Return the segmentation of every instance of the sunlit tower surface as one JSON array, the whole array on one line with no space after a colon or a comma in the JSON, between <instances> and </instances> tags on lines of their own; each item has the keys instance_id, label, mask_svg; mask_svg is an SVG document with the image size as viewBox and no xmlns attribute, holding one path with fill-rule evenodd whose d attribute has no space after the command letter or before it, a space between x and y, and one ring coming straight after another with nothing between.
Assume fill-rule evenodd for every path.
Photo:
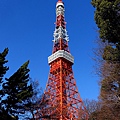
<instances>
[{"instance_id":1,"label":"sunlit tower surface","mask_svg":"<svg viewBox=\"0 0 120 120\"><path fill-rule=\"evenodd\" d=\"M44 92L44 97L45 101L47 101L41 110L38 110L37 115L36 113L36 118L39 119L43 116L42 120L45 120L49 119L53 120L79 120L88 120L88 116L85 108L78 92L72 69L72 66L74 62L74 59L69 50L68 43L69 40L66 29L66 25L64 13L65 12L63 0L59 0L58 1L56 4L56 25L54 33L53 48L52 55L48 57L48 61L50 68L49 77L48 75L48 80L45 91Z\"/></svg>"}]
</instances>

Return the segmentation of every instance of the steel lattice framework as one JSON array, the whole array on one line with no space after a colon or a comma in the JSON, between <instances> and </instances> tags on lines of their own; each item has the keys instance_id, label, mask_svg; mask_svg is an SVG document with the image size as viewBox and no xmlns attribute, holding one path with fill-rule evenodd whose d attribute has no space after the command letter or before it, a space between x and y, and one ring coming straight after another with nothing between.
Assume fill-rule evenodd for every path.
<instances>
[{"instance_id":1,"label":"steel lattice framework","mask_svg":"<svg viewBox=\"0 0 120 120\"><path fill-rule=\"evenodd\" d=\"M88 120L88 115L78 92L72 69L72 66L74 62L74 58L73 57L70 53L68 46L68 42L69 40L66 29L66 23L64 17L64 13L65 9L64 8L64 3L61 1L63 0L58 0L57 4L56 5L56 25L54 33L53 47L53 51L51 56L48 57L48 62L50 66L50 70L48 80L44 94L43 100L44 98L46 102L47 101L43 108L36 113L36 118L39 119L42 117L46 117L41 119L47 120L47 118L53 120L53 119L58 120L79 120Z\"/></svg>"}]
</instances>

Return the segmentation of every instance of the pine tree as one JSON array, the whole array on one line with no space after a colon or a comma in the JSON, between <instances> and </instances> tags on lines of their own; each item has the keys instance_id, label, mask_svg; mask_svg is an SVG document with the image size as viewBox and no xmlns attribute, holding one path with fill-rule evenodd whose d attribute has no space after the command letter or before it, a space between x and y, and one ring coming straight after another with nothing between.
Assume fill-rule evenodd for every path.
<instances>
[{"instance_id":1,"label":"pine tree","mask_svg":"<svg viewBox=\"0 0 120 120\"><path fill-rule=\"evenodd\" d=\"M107 40L112 43L117 43L119 42L120 44L120 0L92 0L92 5L96 8L95 15L95 20L97 25L99 29L100 37L101 38L106 41Z\"/></svg>"},{"instance_id":2,"label":"pine tree","mask_svg":"<svg viewBox=\"0 0 120 120\"><path fill-rule=\"evenodd\" d=\"M5 48L3 52L1 53L0 54L0 120L7 120L5 119L13 120L11 116L8 115L2 106L2 102L1 104L2 98L5 94L2 89L2 85L4 81L3 78L9 68L6 66L5 65L8 61L7 62L6 57L7 55L9 50L7 49L9 48Z\"/></svg>"},{"instance_id":3,"label":"pine tree","mask_svg":"<svg viewBox=\"0 0 120 120\"><path fill-rule=\"evenodd\" d=\"M4 110L1 103L2 97L4 94L2 90L2 87L1 86L3 82L3 78L6 72L9 68L6 66L5 67L5 63L9 62L6 60L6 57L8 53L8 48L7 48L5 49L4 50L1 54L0 52L0 117L2 115Z\"/></svg>"},{"instance_id":4,"label":"pine tree","mask_svg":"<svg viewBox=\"0 0 120 120\"><path fill-rule=\"evenodd\" d=\"M105 110L112 110L108 112L114 113L111 115L115 115L112 117L109 117L113 120L112 118L116 119L120 119L120 115L119 111L120 107L120 0L92 0L92 5L96 8L95 13L95 20L97 25L99 29L100 39L101 37L101 42L107 43L107 44L104 48L103 53L101 57L102 57L104 61L101 66L100 71L101 69L101 90L100 97L103 103L108 109Z\"/></svg>"},{"instance_id":5,"label":"pine tree","mask_svg":"<svg viewBox=\"0 0 120 120\"><path fill-rule=\"evenodd\" d=\"M6 72L9 68L6 66L3 65L9 61L6 60L6 56L8 53L8 48L4 49L5 50L1 53L0 54L0 85L2 83L2 79Z\"/></svg>"},{"instance_id":6,"label":"pine tree","mask_svg":"<svg viewBox=\"0 0 120 120\"><path fill-rule=\"evenodd\" d=\"M3 83L3 90L6 95L6 99L2 100L2 104L4 104L5 108L4 108L8 115L13 116L16 120L17 118L20 113L24 113L25 111L24 106L26 106L27 102L25 101L31 97L32 97L33 92L32 85L28 85L29 80L29 76L28 71L29 73L28 65L29 61L28 61L22 65L11 77L7 79L6 77L6 81L7 82Z\"/></svg>"}]
</instances>

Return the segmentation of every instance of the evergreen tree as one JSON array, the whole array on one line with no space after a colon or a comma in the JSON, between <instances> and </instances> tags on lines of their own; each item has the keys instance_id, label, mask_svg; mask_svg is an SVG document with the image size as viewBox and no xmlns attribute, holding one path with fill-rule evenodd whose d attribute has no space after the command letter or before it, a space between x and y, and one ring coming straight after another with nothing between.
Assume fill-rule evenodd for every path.
<instances>
[{"instance_id":1,"label":"evergreen tree","mask_svg":"<svg viewBox=\"0 0 120 120\"><path fill-rule=\"evenodd\" d=\"M3 101L2 99L2 104L4 104L4 108L7 114L14 117L16 120L17 118L20 113L24 113L25 109L24 110L24 106L26 106L27 102L27 98L28 100L31 96L32 97L33 92L32 85L28 85L29 80L29 76L28 71L29 73L28 65L29 61L28 61L25 63L9 78L7 79L6 77L6 81L7 82L3 83L3 90L6 95L6 97Z\"/></svg>"},{"instance_id":2,"label":"evergreen tree","mask_svg":"<svg viewBox=\"0 0 120 120\"><path fill-rule=\"evenodd\" d=\"M107 40L112 43L117 43L119 42L120 44L120 0L92 0L92 5L96 8L95 15L95 20L97 25L99 29L100 37L101 38L106 41Z\"/></svg>"},{"instance_id":3,"label":"evergreen tree","mask_svg":"<svg viewBox=\"0 0 120 120\"><path fill-rule=\"evenodd\" d=\"M9 61L6 60L6 56L8 53L8 48L4 49L5 50L1 53L0 54L0 85L2 83L2 79L6 72L9 68L6 66L3 65Z\"/></svg>"},{"instance_id":4,"label":"evergreen tree","mask_svg":"<svg viewBox=\"0 0 120 120\"><path fill-rule=\"evenodd\" d=\"M3 119L1 117L4 113L5 114L4 108L3 108L1 103L2 97L3 95L4 97L4 94L2 90L2 86L1 86L3 82L3 78L6 72L9 68L6 66L5 67L5 63L9 62L6 60L6 57L8 53L8 48L5 48L3 52L1 54L0 52L0 119Z\"/></svg>"},{"instance_id":5,"label":"evergreen tree","mask_svg":"<svg viewBox=\"0 0 120 120\"><path fill-rule=\"evenodd\" d=\"M120 107L120 0L92 0L92 5L96 8L95 13L95 20L99 30L100 37L102 42L107 43L105 47L104 48L103 53L101 57L102 57L104 61L101 66L100 71L101 69L101 90L100 97L103 103L109 111L114 116L109 118L111 118L111 120L116 119L120 119L120 115L119 111ZM107 118L102 118L105 119ZM108 115L110 115L109 113Z\"/></svg>"}]
</instances>

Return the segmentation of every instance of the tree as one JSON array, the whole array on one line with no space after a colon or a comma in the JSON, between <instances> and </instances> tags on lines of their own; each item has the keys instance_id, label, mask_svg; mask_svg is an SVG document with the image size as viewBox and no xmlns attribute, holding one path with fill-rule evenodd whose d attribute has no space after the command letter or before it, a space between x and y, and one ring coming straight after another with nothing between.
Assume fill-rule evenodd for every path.
<instances>
[{"instance_id":1,"label":"tree","mask_svg":"<svg viewBox=\"0 0 120 120\"><path fill-rule=\"evenodd\" d=\"M28 100L27 98L27 103L29 103L24 106L25 112L25 114L23 116L24 119L28 119L31 120L29 119L35 120L35 116L36 118L35 113L38 112L36 111L42 107L42 105L40 103L42 102L43 104L42 99L42 90L43 89L39 88L39 82L36 80L33 81L31 78L30 82L33 88L33 93L32 98L31 96Z\"/></svg>"},{"instance_id":2,"label":"tree","mask_svg":"<svg viewBox=\"0 0 120 120\"><path fill-rule=\"evenodd\" d=\"M3 77L8 69L10 69L6 66L3 65L9 61L6 60L6 56L8 53L8 48L4 49L5 50L1 53L0 54L0 87L1 85L3 81L2 82ZM2 95L2 91L0 89L0 97Z\"/></svg>"},{"instance_id":3,"label":"tree","mask_svg":"<svg viewBox=\"0 0 120 120\"><path fill-rule=\"evenodd\" d=\"M5 48L3 52L1 53L0 54L0 119L4 119L2 117L3 114L5 114L5 112L3 108L1 103L2 97L4 94L1 88L3 88L1 86L3 82L3 78L6 72L9 68L6 66L5 67L5 63L9 62L6 60L6 57L8 53L8 48Z\"/></svg>"},{"instance_id":4,"label":"tree","mask_svg":"<svg viewBox=\"0 0 120 120\"><path fill-rule=\"evenodd\" d=\"M99 28L100 38L106 41L107 40L109 40L107 41L113 43L117 43L119 42L120 44L120 1L118 0L92 0L92 5L96 8L95 15L95 20L98 27Z\"/></svg>"},{"instance_id":5,"label":"tree","mask_svg":"<svg viewBox=\"0 0 120 120\"><path fill-rule=\"evenodd\" d=\"M102 53L102 57L105 61L110 63L111 65L111 61L113 63L120 63L120 1L118 0L92 0L92 5L96 8L95 13L95 20L97 25L99 29L99 34L100 39L99 40L106 43L108 44L104 47L104 52Z\"/></svg>"},{"instance_id":6,"label":"tree","mask_svg":"<svg viewBox=\"0 0 120 120\"><path fill-rule=\"evenodd\" d=\"M25 62L17 71L18 72L16 72L9 78L7 79L6 77L6 81L7 82L3 83L3 91L7 97L3 100L2 99L2 104L6 105L5 106L4 108L7 113L11 116L17 116L18 118L19 113L25 112L24 111L24 107L27 103L26 100L32 97L33 92L32 85L28 85L29 79L29 73L28 75L29 69L27 68L29 61Z\"/></svg>"},{"instance_id":7,"label":"tree","mask_svg":"<svg viewBox=\"0 0 120 120\"><path fill-rule=\"evenodd\" d=\"M98 115L99 110L100 111L102 106L100 101L92 100L86 99L82 102L84 102L84 106L85 105L89 115L89 120L96 120L96 119Z\"/></svg>"},{"instance_id":8,"label":"tree","mask_svg":"<svg viewBox=\"0 0 120 120\"><path fill-rule=\"evenodd\" d=\"M8 53L8 48L7 48L1 53L0 54L0 92L0 120L16 120L20 119L29 120L34 120L36 116L35 115L37 112L37 110L41 110L46 104L47 100L43 99L43 96L40 89L38 88L39 86L38 81L31 81L31 79L29 76L29 72L30 70L28 68L29 61L25 62L15 73L8 78L5 78L3 81L4 76L9 68L4 64L8 62L6 59L6 57ZM40 116L40 118L48 118L48 116Z\"/></svg>"},{"instance_id":9,"label":"tree","mask_svg":"<svg viewBox=\"0 0 120 120\"><path fill-rule=\"evenodd\" d=\"M108 42L109 44L104 49L103 59L107 61L108 62L118 62L119 64L120 60L120 1L118 0L92 0L92 5L96 8L95 13L95 20L97 25L99 29L99 31L100 37L103 42Z\"/></svg>"},{"instance_id":10,"label":"tree","mask_svg":"<svg viewBox=\"0 0 120 120\"><path fill-rule=\"evenodd\" d=\"M113 116L108 116L111 120L120 119L120 115L119 111L120 107L120 1L118 0L92 0L92 5L96 8L95 13L95 20L97 25L98 25L100 37L100 41L106 43L107 43L103 50L103 52L101 56L104 62L102 62L100 67L101 79L100 85L101 85L100 97L102 101L103 106L105 106L106 110L110 110L108 112L114 113L112 115ZM102 109L104 111L103 107L101 110L102 113ZM107 119L105 118L104 118L102 119ZM107 114L110 115L112 114Z\"/></svg>"},{"instance_id":11,"label":"tree","mask_svg":"<svg viewBox=\"0 0 120 120\"><path fill-rule=\"evenodd\" d=\"M94 112L99 111L101 109L101 105L100 101L92 100L86 99L82 102L84 102L84 106L85 105L88 112L89 116Z\"/></svg>"},{"instance_id":12,"label":"tree","mask_svg":"<svg viewBox=\"0 0 120 120\"><path fill-rule=\"evenodd\" d=\"M103 71L103 79L101 81L101 90L100 97L102 100L104 105L105 105L111 109L115 109L112 111L117 118L120 119L120 115L119 111L120 107L120 64L111 64L106 62L104 65L103 69L102 73Z\"/></svg>"},{"instance_id":13,"label":"tree","mask_svg":"<svg viewBox=\"0 0 120 120\"><path fill-rule=\"evenodd\" d=\"M19 114L22 113L24 113L25 109L23 108L28 104L27 100L31 98L33 95L33 88L31 84L29 82L30 78L29 77L29 72L30 70L26 67L28 67L29 61L25 62L13 75L8 78L3 79L4 77L4 76L9 68L4 64L8 62L6 59L6 57L8 53L8 48L5 48L3 52L1 53L0 54L0 119L5 120L9 119L10 120L17 120L19 118Z\"/></svg>"},{"instance_id":14,"label":"tree","mask_svg":"<svg viewBox=\"0 0 120 120\"><path fill-rule=\"evenodd\" d=\"M108 120L116 120L120 119L120 115L119 111L120 107L120 101L119 97L120 91L120 85L119 87L120 81L120 74L119 76L120 68L120 64L116 62L111 60L107 60L103 59L103 55L104 55L105 48L109 46L109 43L99 43L98 46L99 46L97 51L97 61L99 65L99 67L97 64L98 69L96 69L98 74L100 77L100 93L99 97L101 101L101 107L100 111L99 111L92 113L92 117L90 114L90 117L94 118L94 120L103 120L108 118ZM93 120L93 119L90 118L90 120ZM99 42L103 42L101 41L99 40ZM102 44L102 48L101 46ZM107 55L109 55L108 53ZM107 111L107 115L106 113Z\"/></svg>"}]
</instances>

